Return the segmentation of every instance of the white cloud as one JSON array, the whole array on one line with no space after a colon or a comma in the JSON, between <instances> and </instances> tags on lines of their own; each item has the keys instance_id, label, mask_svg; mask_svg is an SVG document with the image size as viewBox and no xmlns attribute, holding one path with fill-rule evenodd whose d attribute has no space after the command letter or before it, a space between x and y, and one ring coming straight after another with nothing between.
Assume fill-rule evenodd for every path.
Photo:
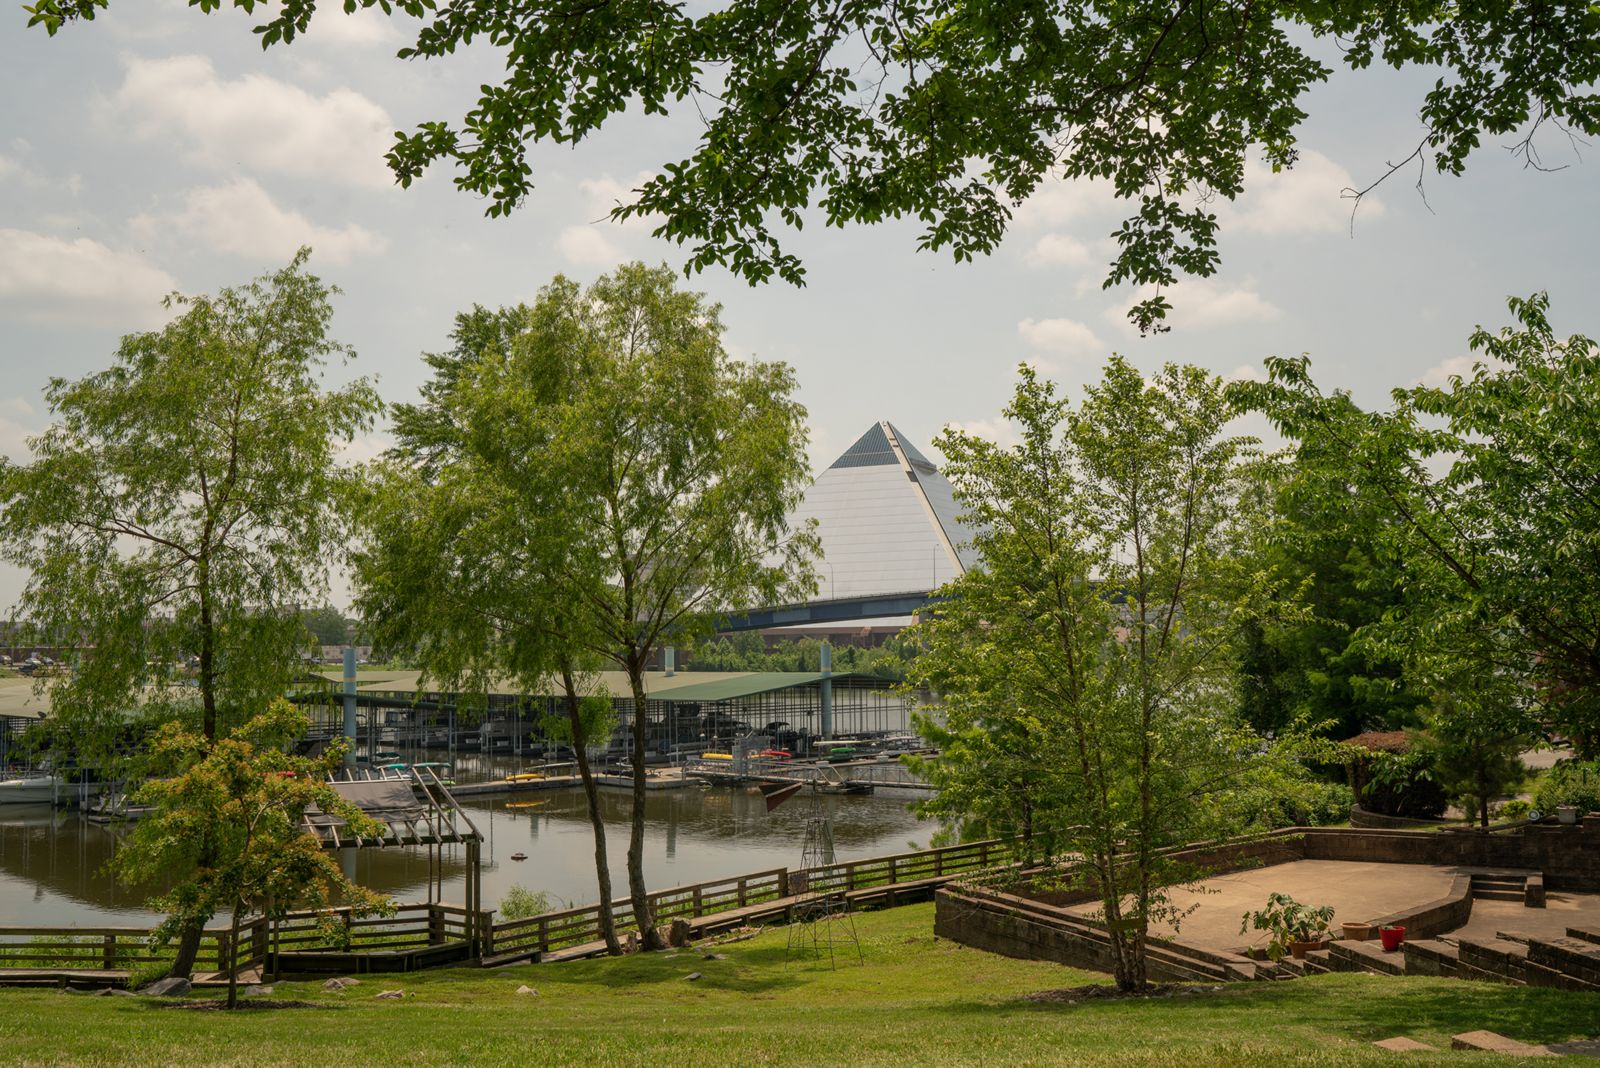
<instances>
[{"instance_id":1,"label":"white cloud","mask_svg":"<svg viewBox=\"0 0 1600 1068\"><path fill-rule=\"evenodd\" d=\"M393 25L391 16L384 16L370 9L363 9L347 14L331 3L319 9L304 37L308 43L329 46L340 49L353 48L399 48L402 42L402 35Z\"/></svg>"},{"instance_id":2,"label":"white cloud","mask_svg":"<svg viewBox=\"0 0 1600 1068\"><path fill-rule=\"evenodd\" d=\"M1263 382L1268 379L1263 368L1248 364L1242 364L1221 376L1227 381L1240 381Z\"/></svg>"},{"instance_id":3,"label":"white cloud","mask_svg":"<svg viewBox=\"0 0 1600 1068\"><path fill-rule=\"evenodd\" d=\"M568 226L561 231L557 242L559 250L566 259L573 263L588 266L600 265L610 266L625 258L621 249L598 228L598 224Z\"/></svg>"},{"instance_id":4,"label":"white cloud","mask_svg":"<svg viewBox=\"0 0 1600 1068\"><path fill-rule=\"evenodd\" d=\"M199 241L219 252L259 260L287 260L300 245L310 245L321 259L343 264L360 255L381 252L387 247L386 239L352 222L336 229L317 225L298 212L279 207L261 186L251 179L239 179L223 185L193 189L185 195L183 208L176 213L139 217L132 221L136 232L150 236L171 230Z\"/></svg>"},{"instance_id":5,"label":"white cloud","mask_svg":"<svg viewBox=\"0 0 1600 1068\"><path fill-rule=\"evenodd\" d=\"M1018 444L1020 440L1015 425L1007 419L998 417L965 421L953 421L946 424L947 428L990 441L1004 448L1009 448Z\"/></svg>"},{"instance_id":6,"label":"white cloud","mask_svg":"<svg viewBox=\"0 0 1600 1068\"><path fill-rule=\"evenodd\" d=\"M1046 233L1039 238L1025 256L1027 263L1036 266L1085 266L1091 261L1092 253L1087 245L1063 233Z\"/></svg>"},{"instance_id":7,"label":"white cloud","mask_svg":"<svg viewBox=\"0 0 1600 1068\"><path fill-rule=\"evenodd\" d=\"M178 288L176 280L137 253L115 250L88 238L70 240L16 229L0 229L0 311L21 318L49 321L79 321L87 319L131 328L156 325L169 317L159 305L160 298Z\"/></svg>"},{"instance_id":8,"label":"white cloud","mask_svg":"<svg viewBox=\"0 0 1600 1068\"><path fill-rule=\"evenodd\" d=\"M1165 322L1175 330L1205 330L1252 322L1269 322L1281 318L1283 310L1258 293L1251 278L1236 286L1225 286L1212 279L1191 279L1165 289L1166 298L1172 307ZM1140 286L1134 297L1109 307L1102 314L1107 322L1128 333L1136 335L1137 330L1126 316L1135 301L1153 297L1157 291L1153 285Z\"/></svg>"},{"instance_id":9,"label":"white cloud","mask_svg":"<svg viewBox=\"0 0 1600 1068\"><path fill-rule=\"evenodd\" d=\"M1412 384L1433 387L1448 388L1450 377L1457 376L1466 379L1470 379L1477 364L1482 363L1492 370L1498 370L1504 366L1502 362L1482 355L1472 354L1449 357L1427 369Z\"/></svg>"},{"instance_id":10,"label":"white cloud","mask_svg":"<svg viewBox=\"0 0 1600 1068\"><path fill-rule=\"evenodd\" d=\"M1083 323L1070 319L1059 318L1042 320L1024 319L1017 323L1018 334L1034 349L1065 356L1077 356L1097 354L1105 347L1092 329Z\"/></svg>"},{"instance_id":11,"label":"white cloud","mask_svg":"<svg viewBox=\"0 0 1600 1068\"><path fill-rule=\"evenodd\" d=\"M1067 180L1046 176L1031 196L1013 208L1013 223L1020 228L1041 228L1052 227L1089 217L1104 215L1116 208L1113 187L1107 182L1082 179Z\"/></svg>"},{"instance_id":12,"label":"white cloud","mask_svg":"<svg viewBox=\"0 0 1600 1068\"><path fill-rule=\"evenodd\" d=\"M232 80L220 77L207 58L190 55L156 60L130 59L123 83L108 103L109 117L127 127L137 136L179 146L191 159L216 168L231 168L238 165L373 188L388 188L394 181L383 160L396 127L385 110L364 95L343 87L318 97L288 83L254 73Z\"/></svg>"},{"instance_id":13,"label":"white cloud","mask_svg":"<svg viewBox=\"0 0 1600 1068\"><path fill-rule=\"evenodd\" d=\"M1245 169L1244 192L1238 201L1220 206L1217 213L1224 228L1233 227L1270 235L1350 232L1353 201L1343 194L1357 184L1347 169L1318 151L1304 151L1293 167L1275 174L1264 161L1248 160ZM1375 216L1385 213L1385 205L1371 195L1361 202L1360 215Z\"/></svg>"},{"instance_id":14,"label":"white cloud","mask_svg":"<svg viewBox=\"0 0 1600 1068\"><path fill-rule=\"evenodd\" d=\"M0 178L3 178L20 170L20 165L10 160L3 156L0 156Z\"/></svg>"}]
</instances>

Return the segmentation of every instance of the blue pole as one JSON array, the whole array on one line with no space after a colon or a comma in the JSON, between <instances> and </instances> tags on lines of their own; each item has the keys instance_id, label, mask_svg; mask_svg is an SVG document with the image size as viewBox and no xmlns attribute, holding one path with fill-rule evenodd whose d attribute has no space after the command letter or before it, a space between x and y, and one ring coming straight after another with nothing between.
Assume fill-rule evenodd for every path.
<instances>
[{"instance_id":1,"label":"blue pole","mask_svg":"<svg viewBox=\"0 0 1600 1068\"><path fill-rule=\"evenodd\" d=\"M348 749L344 759L347 766L354 766L356 762L357 713L356 708L356 652L353 646L346 645L343 652L343 731L348 743Z\"/></svg>"}]
</instances>

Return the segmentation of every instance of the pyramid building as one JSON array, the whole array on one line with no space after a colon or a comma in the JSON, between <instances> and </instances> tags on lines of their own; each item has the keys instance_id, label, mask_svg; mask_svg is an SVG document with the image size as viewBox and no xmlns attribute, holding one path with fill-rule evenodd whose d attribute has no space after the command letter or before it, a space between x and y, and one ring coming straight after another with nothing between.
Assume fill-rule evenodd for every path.
<instances>
[{"instance_id":1,"label":"pyramid building","mask_svg":"<svg viewBox=\"0 0 1600 1068\"><path fill-rule=\"evenodd\" d=\"M959 512L950 483L893 425L886 421L873 425L827 469L819 475L792 519L801 522L814 517L822 548L816 600L928 592L963 574L977 559L969 544L972 533L956 518Z\"/></svg>"}]
</instances>

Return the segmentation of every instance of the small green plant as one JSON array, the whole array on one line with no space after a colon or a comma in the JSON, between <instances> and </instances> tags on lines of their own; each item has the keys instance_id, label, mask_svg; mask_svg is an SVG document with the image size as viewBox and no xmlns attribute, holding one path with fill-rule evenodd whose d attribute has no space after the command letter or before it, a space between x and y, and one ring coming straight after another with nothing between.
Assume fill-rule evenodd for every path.
<instances>
[{"instance_id":1,"label":"small green plant","mask_svg":"<svg viewBox=\"0 0 1600 1068\"><path fill-rule=\"evenodd\" d=\"M512 885L502 898L498 912L498 919L502 921L518 920L538 916L552 910L552 904L549 895L543 891L533 891L520 885Z\"/></svg>"},{"instance_id":2,"label":"small green plant","mask_svg":"<svg viewBox=\"0 0 1600 1068\"><path fill-rule=\"evenodd\" d=\"M1270 960L1277 961L1288 951L1290 942L1313 942L1329 930L1334 913L1333 906L1314 907L1300 903L1287 894L1271 893L1263 909L1244 913L1239 933L1244 934L1253 929L1269 932L1270 938L1267 951Z\"/></svg>"},{"instance_id":3,"label":"small green plant","mask_svg":"<svg viewBox=\"0 0 1600 1068\"><path fill-rule=\"evenodd\" d=\"M1525 799L1517 798L1502 803L1497 809L1495 814L1497 819L1501 821L1509 821L1527 818L1534 809L1533 803Z\"/></svg>"},{"instance_id":4,"label":"small green plant","mask_svg":"<svg viewBox=\"0 0 1600 1068\"><path fill-rule=\"evenodd\" d=\"M1600 810L1600 762L1569 761L1555 764L1539 782L1535 792L1535 807L1545 815L1553 814L1559 806L1573 805L1581 814Z\"/></svg>"}]
</instances>

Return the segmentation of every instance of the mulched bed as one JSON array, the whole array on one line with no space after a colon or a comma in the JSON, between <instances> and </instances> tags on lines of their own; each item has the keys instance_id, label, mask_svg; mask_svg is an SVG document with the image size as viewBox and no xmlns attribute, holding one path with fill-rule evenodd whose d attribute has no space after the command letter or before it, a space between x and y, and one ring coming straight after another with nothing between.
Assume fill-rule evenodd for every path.
<instances>
[{"instance_id":1,"label":"mulched bed","mask_svg":"<svg viewBox=\"0 0 1600 1068\"><path fill-rule=\"evenodd\" d=\"M1076 1004L1084 1001L1097 1000L1152 999L1203 995L1223 990L1222 986L1201 987L1175 984L1152 984L1144 991L1124 991L1113 985L1094 984L1073 988L1059 988L1034 992L1021 996L1024 1001L1043 1004Z\"/></svg>"}]
</instances>

